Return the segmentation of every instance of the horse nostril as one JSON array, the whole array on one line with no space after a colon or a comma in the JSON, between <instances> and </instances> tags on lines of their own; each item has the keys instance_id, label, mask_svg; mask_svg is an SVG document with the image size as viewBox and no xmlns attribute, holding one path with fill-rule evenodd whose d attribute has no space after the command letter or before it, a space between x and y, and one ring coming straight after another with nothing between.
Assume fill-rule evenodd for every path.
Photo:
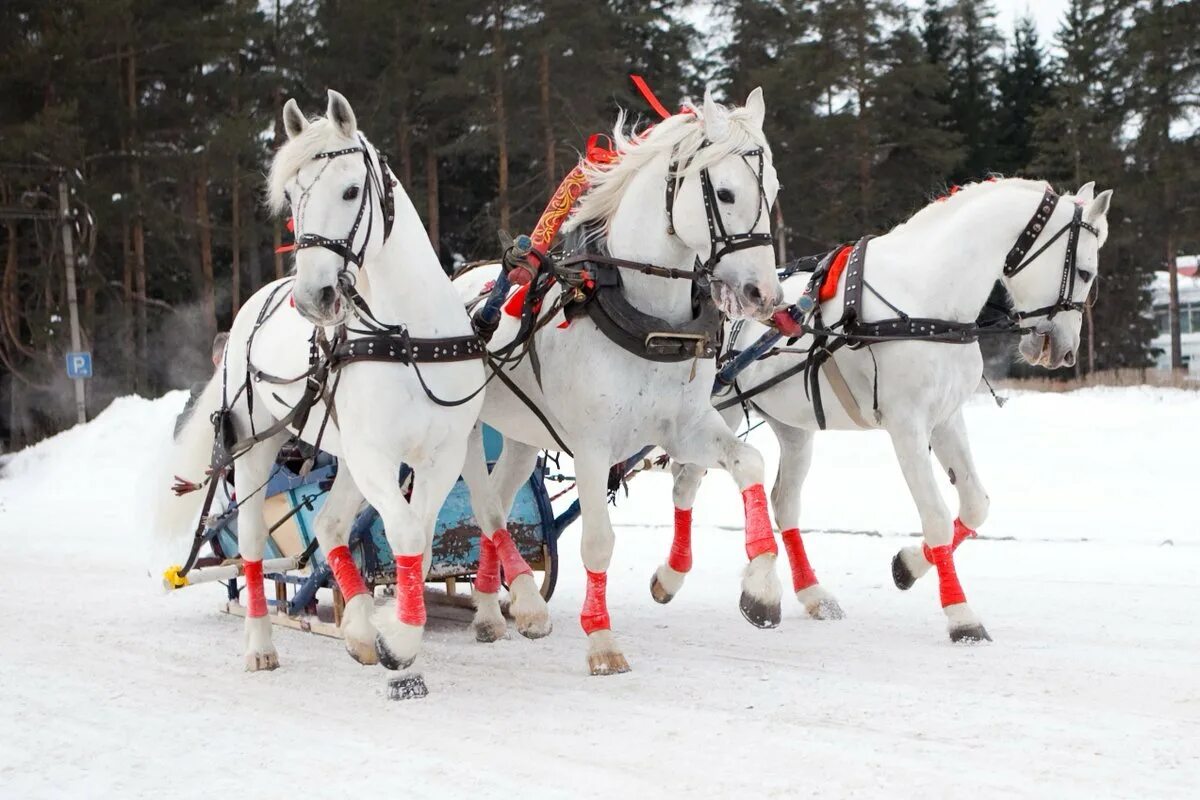
<instances>
[{"instance_id":1,"label":"horse nostril","mask_svg":"<svg viewBox=\"0 0 1200 800\"><path fill-rule=\"evenodd\" d=\"M1064 365L1068 367L1073 367L1076 361L1076 357L1075 353L1070 351L1065 354L1064 361Z\"/></svg>"},{"instance_id":2,"label":"horse nostril","mask_svg":"<svg viewBox=\"0 0 1200 800\"><path fill-rule=\"evenodd\" d=\"M743 286L743 294L753 305L761 306L762 302L762 293L756 284L748 283Z\"/></svg>"},{"instance_id":3,"label":"horse nostril","mask_svg":"<svg viewBox=\"0 0 1200 800\"><path fill-rule=\"evenodd\" d=\"M332 306L336 297L336 292L333 286L327 286L322 288L319 295L319 304L321 308L328 308Z\"/></svg>"}]
</instances>

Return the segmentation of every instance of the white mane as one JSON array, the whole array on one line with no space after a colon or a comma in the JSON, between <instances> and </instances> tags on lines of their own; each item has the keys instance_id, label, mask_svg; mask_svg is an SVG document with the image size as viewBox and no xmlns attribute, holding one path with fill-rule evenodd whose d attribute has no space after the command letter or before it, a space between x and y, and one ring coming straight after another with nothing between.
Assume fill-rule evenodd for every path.
<instances>
[{"instance_id":1,"label":"white mane","mask_svg":"<svg viewBox=\"0 0 1200 800\"><path fill-rule=\"evenodd\" d=\"M566 232L587 222L596 221L606 224L615 213L630 181L655 158L664 155L670 158L673 153L681 175L693 175L733 154L761 148L769 154L769 146L763 133L754 121L752 112L740 107L722 111L728 123L722 140L708 141L700 109L692 109L672 116L657 124L644 135L625 134L627 114L623 109L619 115L611 137L618 157L605 165L585 161L583 166L590 188L579 200L575 210L563 227Z\"/></svg>"},{"instance_id":2,"label":"white mane","mask_svg":"<svg viewBox=\"0 0 1200 800\"><path fill-rule=\"evenodd\" d=\"M1045 181L1016 178L998 178L967 184L954 190L950 193L931 202L903 222L893 228L892 232L904 232L927 226L939 226L966 204L986 194L1006 188L1015 188L1026 189L1040 197L1046 186Z\"/></svg>"},{"instance_id":3,"label":"white mane","mask_svg":"<svg viewBox=\"0 0 1200 800\"><path fill-rule=\"evenodd\" d=\"M287 204L285 193L286 184L319 153L358 145L357 140L345 137L339 133L336 126L325 117L311 119L309 124L299 135L286 141L277 152L273 160L268 178L268 205L271 211L277 214L285 211Z\"/></svg>"}]
</instances>

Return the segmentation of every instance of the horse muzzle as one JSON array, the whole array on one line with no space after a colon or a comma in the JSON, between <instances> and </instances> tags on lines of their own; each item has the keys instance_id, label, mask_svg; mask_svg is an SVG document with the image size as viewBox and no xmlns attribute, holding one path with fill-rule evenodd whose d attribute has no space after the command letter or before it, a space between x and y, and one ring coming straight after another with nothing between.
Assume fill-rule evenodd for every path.
<instances>
[{"instance_id":1,"label":"horse muzzle","mask_svg":"<svg viewBox=\"0 0 1200 800\"><path fill-rule=\"evenodd\" d=\"M328 327L341 323L345 317L346 303L341 293L336 286L324 286L314 292L306 293L294 290L293 294L295 307L300 316L310 323L322 327Z\"/></svg>"},{"instance_id":2,"label":"horse muzzle","mask_svg":"<svg viewBox=\"0 0 1200 800\"><path fill-rule=\"evenodd\" d=\"M1022 337L1019 346L1019 351L1023 359L1031 366L1053 369L1064 367L1073 367L1076 362L1079 338L1057 325L1044 323Z\"/></svg>"}]
</instances>

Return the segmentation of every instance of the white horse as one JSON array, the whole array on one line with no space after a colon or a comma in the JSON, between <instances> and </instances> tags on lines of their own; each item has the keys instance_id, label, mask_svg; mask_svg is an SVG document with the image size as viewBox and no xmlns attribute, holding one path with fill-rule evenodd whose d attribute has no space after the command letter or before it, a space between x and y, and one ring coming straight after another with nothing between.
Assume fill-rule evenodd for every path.
<instances>
[{"instance_id":1,"label":"white horse","mask_svg":"<svg viewBox=\"0 0 1200 800\"><path fill-rule=\"evenodd\" d=\"M997 279L1003 281L1019 319L1039 323L1025 334L1018 349L1028 363L1049 368L1073 365L1079 343L1082 303L1096 282L1099 249L1107 237L1111 190L1095 196L1092 182L1054 204L1044 182L1009 179L975 184L930 205L882 237L871 239L859 278L867 283L859 318L866 323L896 316L896 308L912 317L972 324L978 317ZM902 548L893 561L893 577L901 590L936 565L944 608L953 640L990 639L962 592L954 567L953 550L985 521L990 503L971 456L961 406L980 384L983 363L978 343L954 344L912 340L879 342L859 349L841 348L832 356L856 407L845 408L824 367L819 383L829 429L847 430L880 427L887 431L921 518L924 545ZM794 591L810 615L823 620L843 616L833 595L819 584L806 556L799 529L800 489L812 459L813 434L819 427L812 397L799 373L748 399L775 433L780 445L780 463L770 499L792 568ZM690 563L690 510L704 473L702 465L675 466L676 535L671 558L656 571L656 599L666 603L680 588ZM788 352L754 362L737 379L744 393L795 367L805 355ZM936 487L930 447L947 472L959 498L959 517L953 520ZM825 321L841 318L849 270L841 276L835 296L820 307ZM730 348L744 349L767 330L751 322L741 328ZM784 281L789 300L795 300L808 281L807 273ZM736 403L724 412L728 423L735 428L744 413ZM813 338L805 335L790 351L806 351ZM876 387L879 413L873 414ZM1078 252L1068 250L1074 237Z\"/></svg>"},{"instance_id":2,"label":"white horse","mask_svg":"<svg viewBox=\"0 0 1200 800\"><path fill-rule=\"evenodd\" d=\"M247 583L246 666L250 671L278 667L263 591L262 560L267 533L262 517L263 491L281 445L293 434L339 457L342 470L317 521L316 535L347 601L342 630L348 651L362 663L376 663L377 649L390 667L407 666L417 655L425 619L423 589L437 513L457 479L482 402L481 395L448 407L433 399L454 402L470 396L486 379L481 359L409 364L380 360L353 361L334 370L301 431L295 418L272 432L303 396L320 331L332 340L342 322L352 331L379 322L405 326L411 341L394 334L370 339L351 331L347 339L371 357L426 339L457 341L474 333L461 301L437 259L414 207L375 149L360 132L348 101L330 90L326 117L308 121L291 99L283 111L288 140L275 155L269 178L269 198L275 212L291 206L297 244L295 275L264 286L242 308L233 323L221 367L203 391L175 440L175 474L200 478L208 467L215 434L209 417L222 408L228 409L235 439L260 438L236 461L235 482L239 513L238 538ZM397 565L396 611L381 608L372 625L373 604L346 546L349 527L364 496L380 513ZM176 499L165 495L160 505L158 532L173 535L194 521L202 491ZM415 470L410 501L406 500L397 481L402 462ZM332 396L332 413L327 420L326 399Z\"/></svg>"},{"instance_id":3,"label":"white horse","mask_svg":"<svg viewBox=\"0 0 1200 800\"><path fill-rule=\"evenodd\" d=\"M556 317L534 335L540 378L528 357L507 375L532 402L573 455L583 526L581 548L588 584L580 623L589 637L588 664L593 675L628 671L629 667L612 634L605 598L606 575L615 541L607 507L610 467L649 445L659 445L675 458L729 470L742 490L746 512L749 565L743 583L742 611L761 627L778 624L781 589L774 570L777 548L767 515L761 454L734 437L708 399L716 365L712 358L693 358L667 363L647 359L616 344L589 317L579 317L563 328ZM730 317L768 317L782 299L769 237L769 210L779 187L762 127L765 111L761 90L754 90L743 108L725 109L707 96L702 108L674 115L636 139L625 136L622 116L613 137L618 156L611 164L588 164L589 186L564 230L603 227L610 256L684 271L698 264L711 273L711 294ZM528 569L512 551L503 530L516 490L532 469L539 448L561 449L541 419L505 385L495 379L490 385L481 418L505 436L504 450L489 479L479 457L463 471L485 540L496 540L506 574ZM693 320L693 281L621 270L624 298L637 310L660 319L664 329ZM489 641L504 632L493 578L476 587L476 630L479 639ZM464 297L476 297L497 269L480 269L459 279ZM490 346L494 350L514 339L520 320L505 315ZM558 295L557 286L543 301L550 308Z\"/></svg>"}]
</instances>

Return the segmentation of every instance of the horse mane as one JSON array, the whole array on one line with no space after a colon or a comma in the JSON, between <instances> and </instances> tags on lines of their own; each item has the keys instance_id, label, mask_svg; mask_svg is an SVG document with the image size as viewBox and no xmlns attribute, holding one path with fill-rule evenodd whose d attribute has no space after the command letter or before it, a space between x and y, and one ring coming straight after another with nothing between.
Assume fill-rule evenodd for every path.
<instances>
[{"instance_id":1,"label":"horse mane","mask_svg":"<svg viewBox=\"0 0 1200 800\"><path fill-rule=\"evenodd\" d=\"M317 117L310 120L309 125L297 136L286 141L276 153L269 172L267 201L269 209L276 214L283 212L287 205L285 190L286 184L319 153L358 145L357 140L342 135L331 121L324 117Z\"/></svg>"},{"instance_id":2,"label":"horse mane","mask_svg":"<svg viewBox=\"0 0 1200 800\"><path fill-rule=\"evenodd\" d=\"M1005 188L1014 188L1025 189L1040 196L1046 185L1045 181L1016 178L992 177L984 180L952 187L944 194L938 197L903 222L895 226L891 232L897 233L927 226L937 226L944 222L946 218L953 215L969 201L976 199L985 194Z\"/></svg>"},{"instance_id":3,"label":"horse mane","mask_svg":"<svg viewBox=\"0 0 1200 800\"><path fill-rule=\"evenodd\" d=\"M666 119L639 134L634 130L626 131L627 112L621 109L611 137L617 157L608 163L583 162L584 173L589 182L589 188L577 202L575 210L564 226L565 232L593 222L606 227L616 211L631 180L654 159L661 155L673 156L680 176L693 175L731 155L761 148L769 154L769 146L763 133L754 122L752 113L743 108L721 109L727 123L726 131L720 140L708 141L701 110L686 105L685 110Z\"/></svg>"}]
</instances>

